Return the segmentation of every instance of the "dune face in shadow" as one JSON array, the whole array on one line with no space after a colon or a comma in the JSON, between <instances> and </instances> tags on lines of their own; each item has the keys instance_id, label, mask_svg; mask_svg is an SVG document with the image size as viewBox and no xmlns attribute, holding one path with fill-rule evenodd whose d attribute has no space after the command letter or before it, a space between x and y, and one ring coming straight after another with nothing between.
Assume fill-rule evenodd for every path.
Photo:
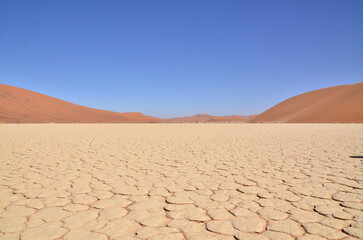
<instances>
[{"instance_id":1,"label":"dune face in shadow","mask_svg":"<svg viewBox=\"0 0 363 240\"><path fill-rule=\"evenodd\" d=\"M344 85L326 88L313 91L298 95L288 99L274 106L251 120L251 122L276 122L299 123L321 123L333 122L346 123L363 122L363 83L359 83L352 85Z\"/></svg>"},{"instance_id":2,"label":"dune face in shadow","mask_svg":"<svg viewBox=\"0 0 363 240\"><path fill-rule=\"evenodd\" d=\"M84 123L95 123L99 122L114 123L132 123L155 122L161 121L162 120L139 113L120 113L109 111L90 108L75 104L52 97L28 90L16 87L0 84L0 122L11 123L45 123L49 122L60 123L73 123L77 122Z\"/></svg>"}]
</instances>

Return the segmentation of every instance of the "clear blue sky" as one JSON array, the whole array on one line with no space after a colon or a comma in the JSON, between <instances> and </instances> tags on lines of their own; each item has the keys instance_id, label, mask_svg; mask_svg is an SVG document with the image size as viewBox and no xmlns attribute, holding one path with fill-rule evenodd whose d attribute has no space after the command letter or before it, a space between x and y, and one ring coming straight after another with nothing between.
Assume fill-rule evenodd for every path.
<instances>
[{"instance_id":1,"label":"clear blue sky","mask_svg":"<svg viewBox=\"0 0 363 240\"><path fill-rule=\"evenodd\" d=\"M315 89L336 85L363 82L363 0L266 0L232 1L212 0L166 1L152 0L108 1L76 0L50 1L26 0L0 0L0 82L28 89L86 106L122 112L135 111L158 117L171 117L206 113L216 115L240 114L244 115L258 113L291 96Z\"/></svg>"}]
</instances>

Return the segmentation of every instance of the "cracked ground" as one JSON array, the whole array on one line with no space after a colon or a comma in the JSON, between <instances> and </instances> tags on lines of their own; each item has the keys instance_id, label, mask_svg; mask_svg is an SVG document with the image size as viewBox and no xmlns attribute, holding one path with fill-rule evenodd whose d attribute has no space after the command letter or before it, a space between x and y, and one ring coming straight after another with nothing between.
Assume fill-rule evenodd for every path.
<instances>
[{"instance_id":1,"label":"cracked ground","mask_svg":"<svg viewBox=\"0 0 363 240\"><path fill-rule=\"evenodd\" d=\"M1 124L0 129L0 239L43 240L63 239L70 240L85 239L89 240L168 239L215 239L288 240L363 239L363 124L27 124Z\"/></svg>"}]
</instances>

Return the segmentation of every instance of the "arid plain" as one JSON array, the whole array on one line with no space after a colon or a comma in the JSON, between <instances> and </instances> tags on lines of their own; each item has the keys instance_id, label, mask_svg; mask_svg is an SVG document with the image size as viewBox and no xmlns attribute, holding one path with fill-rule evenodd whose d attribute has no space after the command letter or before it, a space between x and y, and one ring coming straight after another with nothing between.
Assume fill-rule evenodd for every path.
<instances>
[{"instance_id":1,"label":"arid plain","mask_svg":"<svg viewBox=\"0 0 363 240\"><path fill-rule=\"evenodd\" d=\"M363 142L363 124L5 124L0 126L0 186L0 239L45 240L60 239L95 239L99 240L116 239L259 239L263 240L358 239L363 239L363 174L362 170Z\"/></svg>"}]
</instances>

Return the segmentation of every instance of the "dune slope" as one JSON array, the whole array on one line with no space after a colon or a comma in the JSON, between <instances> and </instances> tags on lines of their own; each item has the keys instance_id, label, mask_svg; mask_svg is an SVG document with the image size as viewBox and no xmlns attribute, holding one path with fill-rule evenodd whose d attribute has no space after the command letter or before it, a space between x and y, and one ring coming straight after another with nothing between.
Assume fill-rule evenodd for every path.
<instances>
[{"instance_id":1,"label":"dune slope","mask_svg":"<svg viewBox=\"0 0 363 240\"><path fill-rule=\"evenodd\" d=\"M258 115L251 120L251 122L276 122L299 123L337 122L346 123L363 122L363 82L358 84L336 86L317 90L301 94L288 99L274 106L261 114Z\"/></svg>"},{"instance_id":2,"label":"dune slope","mask_svg":"<svg viewBox=\"0 0 363 240\"><path fill-rule=\"evenodd\" d=\"M109 123L126 122L157 122L162 120L160 119L152 117L139 113L120 113L90 108L75 104L52 97L28 90L16 87L0 84L0 122L11 123L45 123L49 122L62 123L75 123L73 122L90 123L105 122Z\"/></svg>"}]
</instances>

